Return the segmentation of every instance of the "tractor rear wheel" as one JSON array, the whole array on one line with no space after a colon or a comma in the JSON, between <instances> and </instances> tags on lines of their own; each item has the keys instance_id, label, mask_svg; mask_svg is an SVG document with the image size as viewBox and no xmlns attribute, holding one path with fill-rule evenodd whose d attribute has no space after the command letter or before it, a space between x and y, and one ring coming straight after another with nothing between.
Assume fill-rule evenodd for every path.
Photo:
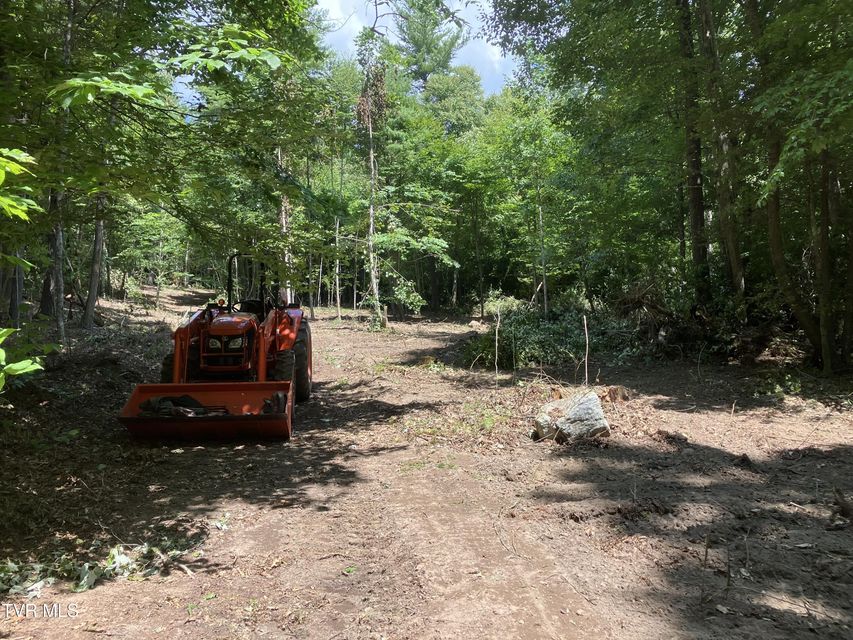
<instances>
[{"instance_id":1,"label":"tractor rear wheel","mask_svg":"<svg viewBox=\"0 0 853 640\"><path fill-rule=\"evenodd\" d=\"M310 329L307 321L303 316L294 346L293 351L295 355L295 362L293 378L295 400L300 402L310 399L312 385L310 365L309 361L310 353Z\"/></svg>"},{"instance_id":2,"label":"tractor rear wheel","mask_svg":"<svg viewBox=\"0 0 853 640\"><path fill-rule=\"evenodd\" d=\"M281 381L290 381L293 379L295 358L293 350L289 351L282 351L277 354L271 377L272 380Z\"/></svg>"}]
</instances>

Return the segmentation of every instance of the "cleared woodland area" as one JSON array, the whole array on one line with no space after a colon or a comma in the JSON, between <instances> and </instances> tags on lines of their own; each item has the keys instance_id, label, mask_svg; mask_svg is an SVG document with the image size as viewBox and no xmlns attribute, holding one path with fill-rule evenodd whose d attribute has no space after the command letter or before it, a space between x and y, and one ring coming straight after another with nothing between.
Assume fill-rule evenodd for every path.
<instances>
[{"instance_id":1,"label":"cleared woodland area","mask_svg":"<svg viewBox=\"0 0 853 640\"><path fill-rule=\"evenodd\" d=\"M783 394L767 386L767 369L680 361L601 370L598 385L613 435L595 443L564 446L528 438L533 416L556 388L573 384L530 370L513 376L455 364L472 332L466 321L416 320L371 333L365 318L338 320L326 310L315 323L315 396L297 408L295 439L282 442L139 443L132 440L114 418L134 384L158 375L151 362L168 347L168 325L179 317L169 310L129 316L127 306L110 306L106 311L115 322L88 343L82 334L72 355L58 357L41 377L8 393L2 419L19 427L3 431L3 448L17 453L3 465L2 556L20 564L38 559L68 573L34 600L78 607L78 617L58 620L12 616L0 621L0 635L11 638L163 637L428 638L465 637L550 638L788 638L849 638L853 580L850 529L841 527L833 489L851 487L849 389L827 384L802 394ZM135 563L79 593L72 591L85 561L103 567L118 550ZM622 385L628 392L612 403L605 390ZM178 292L166 292L166 305L187 299Z\"/></svg>"},{"instance_id":2,"label":"cleared woodland area","mask_svg":"<svg viewBox=\"0 0 853 640\"><path fill-rule=\"evenodd\" d=\"M851 638L853 469L853 2L835 0L210 0L4 0L0 22L0 638L184 637L409 638ZM116 422L118 412L131 429L277 431L278 440L138 442ZM584 439L568 428L585 411Z\"/></svg>"}]
</instances>

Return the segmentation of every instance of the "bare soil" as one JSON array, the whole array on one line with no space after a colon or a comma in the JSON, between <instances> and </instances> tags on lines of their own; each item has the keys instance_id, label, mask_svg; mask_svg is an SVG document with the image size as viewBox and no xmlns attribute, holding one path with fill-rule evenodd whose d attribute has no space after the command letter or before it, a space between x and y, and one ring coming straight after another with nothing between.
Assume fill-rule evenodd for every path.
<instances>
[{"instance_id":1,"label":"bare soil","mask_svg":"<svg viewBox=\"0 0 853 640\"><path fill-rule=\"evenodd\" d=\"M312 400L297 406L296 436L289 442L149 443L133 441L113 418L136 383L155 380L178 311L195 302L190 294L164 292L164 312L112 302L103 309L107 324L90 336L79 334L41 377L11 390L0 402L3 467L0 471L0 557L17 562L72 560L102 564L110 549L138 550L145 543L160 550L149 563L156 571L100 580L89 590L75 593L72 580L60 580L30 600L4 595L6 605L37 604L36 612L0 608L0 638L472 638L853 638L853 530L839 513L835 492L853 498L853 418L850 387L815 382L810 393L786 394L768 386L768 369L685 361L593 369L614 434L609 439L575 446L533 441L527 436L535 410L566 383L537 372L509 375L455 366L456 355L472 330L466 322L412 320L372 334L358 318L339 321L326 311L313 325L315 386ZM78 615L54 619L42 614L45 603ZM606 391L619 384L630 396Z\"/></svg>"}]
</instances>

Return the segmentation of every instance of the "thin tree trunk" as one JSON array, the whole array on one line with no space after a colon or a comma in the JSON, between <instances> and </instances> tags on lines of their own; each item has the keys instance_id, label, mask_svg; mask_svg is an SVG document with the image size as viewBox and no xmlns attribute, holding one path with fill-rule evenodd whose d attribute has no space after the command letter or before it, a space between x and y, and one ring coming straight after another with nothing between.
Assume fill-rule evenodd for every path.
<instances>
[{"instance_id":1,"label":"thin tree trunk","mask_svg":"<svg viewBox=\"0 0 853 640\"><path fill-rule=\"evenodd\" d=\"M98 294L100 285L103 253L104 241L104 220L100 217L95 224L95 232L90 272L89 284L83 316L81 322L81 327L90 331L94 325L95 308L98 300ZM101 214L103 207L103 196L99 194L96 206Z\"/></svg>"},{"instance_id":2,"label":"thin tree trunk","mask_svg":"<svg viewBox=\"0 0 853 640\"><path fill-rule=\"evenodd\" d=\"M279 205L279 229L281 234L284 239L285 245L282 256L282 260L285 270L285 279L284 286L280 287L279 295L285 304L289 304L293 302L292 275L292 256L290 252L290 240L291 230L290 219L292 212L292 205L285 191L282 190ZM277 147L276 152L276 158L278 173L283 178L285 169L284 159L281 147Z\"/></svg>"},{"instance_id":3,"label":"thin tree trunk","mask_svg":"<svg viewBox=\"0 0 853 640\"><path fill-rule=\"evenodd\" d=\"M341 320L342 316L341 311L341 294L340 273L341 269L340 260L340 216L336 216L335 221L335 288L337 315L337 319ZM343 152L339 150L339 197L343 202L344 176L344 159Z\"/></svg>"},{"instance_id":4,"label":"thin tree trunk","mask_svg":"<svg viewBox=\"0 0 853 640\"><path fill-rule=\"evenodd\" d=\"M853 209L847 208L847 253L846 294L845 307L844 324L841 350L844 361L847 365L853 364Z\"/></svg>"},{"instance_id":5,"label":"thin tree trunk","mask_svg":"<svg viewBox=\"0 0 853 640\"><path fill-rule=\"evenodd\" d=\"M20 328L21 324L21 308L23 300L24 280L23 266L17 265L13 269L11 275L11 289L9 309L10 320L13 328ZM16 249L15 256L20 259L22 258L22 253L20 249Z\"/></svg>"},{"instance_id":6,"label":"thin tree trunk","mask_svg":"<svg viewBox=\"0 0 853 640\"><path fill-rule=\"evenodd\" d=\"M437 265L437 262L434 256L430 256L427 261L429 270L430 284L430 309L433 311L437 311L440 306L440 294L439 277Z\"/></svg>"},{"instance_id":7,"label":"thin tree trunk","mask_svg":"<svg viewBox=\"0 0 853 640\"><path fill-rule=\"evenodd\" d=\"M318 276L317 297L318 306L322 306L322 284L324 256L321 253L320 259L319 272Z\"/></svg>"},{"instance_id":8,"label":"thin tree trunk","mask_svg":"<svg viewBox=\"0 0 853 640\"><path fill-rule=\"evenodd\" d=\"M830 178L828 153L824 151L821 155L820 190L820 204L819 208L817 242L818 253L816 263L817 270L818 304L819 313L822 362L824 375L832 375L833 366L834 346L836 321L833 313L832 294L832 265L829 236L830 219L829 200Z\"/></svg>"},{"instance_id":9,"label":"thin tree trunk","mask_svg":"<svg viewBox=\"0 0 853 640\"><path fill-rule=\"evenodd\" d=\"M51 239L51 253L53 269L53 293L55 317L60 343L65 344L66 340L64 306L65 293L64 288L64 236L61 218L55 223ZM51 197L54 201L60 198L59 194L55 194ZM58 212L59 206L55 205L54 209Z\"/></svg>"},{"instance_id":10,"label":"thin tree trunk","mask_svg":"<svg viewBox=\"0 0 853 640\"><path fill-rule=\"evenodd\" d=\"M683 78L685 124L685 148L687 168L688 204L690 215L691 243L694 284L697 304L704 306L710 302L710 274L705 227L705 210L702 177L702 148L697 126L699 92L696 71L690 67L694 57L693 32L689 0L675 0L679 13L679 38L684 67Z\"/></svg>"},{"instance_id":11,"label":"thin tree trunk","mask_svg":"<svg viewBox=\"0 0 853 640\"><path fill-rule=\"evenodd\" d=\"M781 225L781 197L778 182L767 198L766 205L769 247L772 266L780 289L807 338L817 353L822 353L820 329L817 321L790 275L785 258L783 237ZM752 36L759 67L759 83L766 87L769 83L767 76L768 54L761 44L764 30L763 18L757 0L742 0L745 18ZM772 177L781 157L782 141L780 132L775 127L768 127L766 131L766 139L768 179Z\"/></svg>"},{"instance_id":12,"label":"thin tree trunk","mask_svg":"<svg viewBox=\"0 0 853 640\"><path fill-rule=\"evenodd\" d=\"M40 300L39 313L55 319L61 343L65 343L64 290L64 241L59 202L61 195L52 189L48 195L47 217L57 220L48 238L51 259L50 266L44 276Z\"/></svg>"},{"instance_id":13,"label":"thin tree trunk","mask_svg":"<svg viewBox=\"0 0 853 640\"><path fill-rule=\"evenodd\" d=\"M308 259L308 269L307 288L310 320L315 320L315 312L312 277L313 273L313 256L309 252Z\"/></svg>"},{"instance_id":14,"label":"thin tree trunk","mask_svg":"<svg viewBox=\"0 0 853 640\"><path fill-rule=\"evenodd\" d=\"M541 201L541 187L537 179L536 193L538 221L538 228L540 244L540 257L542 281L543 303L543 312L546 317L548 314L548 299L547 276L547 270L545 246L545 237L543 207Z\"/></svg>"},{"instance_id":15,"label":"thin tree trunk","mask_svg":"<svg viewBox=\"0 0 853 640\"><path fill-rule=\"evenodd\" d=\"M353 294L352 303L354 315L357 310L357 300L358 278L358 252L356 247L354 258L353 271Z\"/></svg>"},{"instance_id":16,"label":"thin tree trunk","mask_svg":"<svg viewBox=\"0 0 853 640\"><path fill-rule=\"evenodd\" d=\"M114 290L112 282L112 276L109 252L109 236L105 229L104 254L104 272L105 276L102 280L103 290L103 296L111 298L114 296Z\"/></svg>"},{"instance_id":17,"label":"thin tree trunk","mask_svg":"<svg viewBox=\"0 0 853 640\"><path fill-rule=\"evenodd\" d=\"M54 269L52 263L46 270L42 282L38 314L53 318L56 313L55 305L54 282ZM48 234L48 242L49 248L53 246L52 234Z\"/></svg>"},{"instance_id":18,"label":"thin tree trunk","mask_svg":"<svg viewBox=\"0 0 853 640\"><path fill-rule=\"evenodd\" d=\"M484 276L481 252L480 214L481 208L481 202L478 198L475 203L474 212L474 228L475 254L477 263L478 277L478 293L480 312L480 318L484 318Z\"/></svg>"},{"instance_id":19,"label":"thin tree trunk","mask_svg":"<svg viewBox=\"0 0 853 640\"><path fill-rule=\"evenodd\" d=\"M341 313L341 301L340 278L340 261L339 244L340 218L336 216L335 223L335 293L336 299L337 319L340 320L342 316Z\"/></svg>"},{"instance_id":20,"label":"thin tree trunk","mask_svg":"<svg viewBox=\"0 0 853 640\"><path fill-rule=\"evenodd\" d=\"M375 202L378 178L378 167L375 156L372 122L372 116L368 115L369 154L370 172L369 215L368 246L369 270L373 322L380 326L384 325L379 296L379 279L378 260L375 252L374 239L376 228ZM368 112L373 108L369 105Z\"/></svg>"},{"instance_id":21,"label":"thin tree trunk","mask_svg":"<svg viewBox=\"0 0 853 640\"><path fill-rule=\"evenodd\" d=\"M841 206L841 188L837 172L832 171L832 188L830 198L831 210L835 212L841 223L846 226L846 246L847 258L846 285L844 289L846 293L843 330L841 342L841 353L844 363L849 366L853 363L853 208Z\"/></svg>"},{"instance_id":22,"label":"thin tree trunk","mask_svg":"<svg viewBox=\"0 0 853 640\"><path fill-rule=\"evenodd\" d=\"M64 194L51 190L49 197L48 217L55 219L51 240L51 249L53 292L53 307L60 343L64 344L66 340L64 309L64 236L62 222L62 205L64 201ZM74 26L76 18L76 0L66 0L66 11L63 38L63 67L67 69L70 65L73 45ZM66 125L64 116L60 116L60 130L64 131Z\"/></svg>"},{"instance_id":23,"label":"thin tree trunk","mask_svg":"<svg viewBox=\"0 0 853 640\"><path fill-rule=\"evenodd\" d=\"M191 242L187 241L184 258L184 263L183 286L188 289L189 283L189 274L188 270L190 251L190 243Z\"/></svg>"},{"instance_id":24,"label":"thin tree trunk","mask_svg":"<svg viewBox=\"0 0 853 640\"><path fill-rule=\"evenodd\" d=\"M684 181L679 181L677 188L679 223L678 229L679 235L679 253L682 272L686 274L686 223L687 213L685 205L684 186Z\"/></svg>"},{"instance_id":25,"label":"thin tree trunk","mask_svg":"<svg viewBox=\"0 0 853 640\"><path fill-rule=\"evenodd\" d=\"M735 194L734 185L736 174L735 161L732 145L732 136L723 124L723 113L725 109L725 103L720 85L722 73L717 40L716 28L710 0L698 0L700 23L699 38L709 69L708 76L708 90L714 109L713 117L717 149L715 166L718 203L719 226L721 238L726 257L731 284L741 307L744 301L745 279L737 225L734 213Z\"/></svg>"},{"instance_id":26,"label":"thin tree trunk","mask_svg":"<svg viewBox=\"0 0 853 640\"><path fill-rule=\"evenodd\" d=\"M768 238L772 265L782 293L810 342L819 354L821 350L821 343L819 327L813 315L801 297L788 271L784 253L784 246L781 226L780 209L780 190L778 186L768 195L767 202ZM781 150L781 144L776 136L769 141L768 156L768 175L772 175L779 161Z\"/></svg>"}]
</instances>

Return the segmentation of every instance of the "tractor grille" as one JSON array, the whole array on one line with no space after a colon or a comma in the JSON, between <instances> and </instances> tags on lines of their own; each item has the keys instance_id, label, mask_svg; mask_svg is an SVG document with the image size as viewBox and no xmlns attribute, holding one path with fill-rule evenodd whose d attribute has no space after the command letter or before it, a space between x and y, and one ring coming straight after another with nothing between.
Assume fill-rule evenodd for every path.
<instances>
[{"instance_id":1,"label":"tractor grille","mask_svg":"<svg viewBox=\"0 0 853 640\"><path fill-rule=\"evenodd\" d=\"M235 355L237 356L230 355L206 354L205 359L205 366L228 366L230 367L243 365L244 361L242 355Z\"/></svg>"},{"instance_id":2,"label":"tractor grille","mask_svg":"<svg viewBox=\"0 0 853 640\"><path fill-rule=\"evenodd\" d=\"M252 352L253 342L253 335L247 334L242 336L209 336L205 342L202 352L202 367L207 368L214 368L218 367L229 368L241 367L248 368L252 364L249 356ZM227 348L230 342L241 338L243 345L236 350ZM218 346L212 344L215 340Z\"/></svg>"}]
</instances>

